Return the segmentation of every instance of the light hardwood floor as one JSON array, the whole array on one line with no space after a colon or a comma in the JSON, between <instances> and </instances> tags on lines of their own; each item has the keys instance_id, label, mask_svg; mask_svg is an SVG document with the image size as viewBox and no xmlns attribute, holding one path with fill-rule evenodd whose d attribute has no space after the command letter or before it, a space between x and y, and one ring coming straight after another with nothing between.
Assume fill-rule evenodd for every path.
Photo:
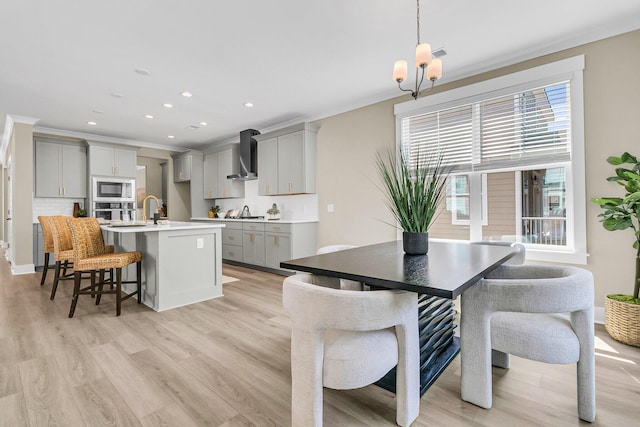
<instances>
[{"instance_id":1,"label":"light hardwood floor","mask_svg":"<svg viewBox=\"0 0 640 427\"><path fill-rule=\"evenodd\" d=\"M54 302L49 300L51 277L41 289L40 273L12 277L2 251L0 257L0 426L290 426L290 320L281 304L281 276L225 265L223 274L241 279L224 287L224 297L160 313L129 300L123 303L122 316L115 318L115 302L107 295L97 307L87 295L80 299L74 319L68 319L71 282L62 282ZM510 370L493 369L494 407L489 411L460 400L460 365L458 357L421 400L420 416L413 426L580 426L576 408L575 365L547 365L514 358ZM612 341L601 326L597 326L597 419L593 426L640 426L640 350ZM324 390L324 426L395 426L395 396L373 385L358 390L344 391Z\"/></svg>"}]
</instances>

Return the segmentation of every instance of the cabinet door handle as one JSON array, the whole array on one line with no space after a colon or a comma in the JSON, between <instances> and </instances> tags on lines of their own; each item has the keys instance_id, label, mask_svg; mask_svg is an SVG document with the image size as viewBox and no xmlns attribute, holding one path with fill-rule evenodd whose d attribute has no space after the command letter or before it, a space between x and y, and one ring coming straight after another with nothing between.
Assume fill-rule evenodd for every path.
<instances>
[{"instance_id":1,"label":"cabinet door handle","mask_svg":"<svg viewBox=\"0 0 640 427\"><path fill-rule=\"evenodd\" d=\"M275 246L279 246L279 236L274 236L274 244Z\"/></svg>"},{"instance_id":2,"label":"cabinet door handle","mask_svg":"<svg viewBox=\"0 0 640 427\"><path fill-rule=\"evenodd\" d=\"M254 243L254 234L250 234L250 242L253 243Z\"/></svg>"},{"instance_id":3,"label":"cabinet door handle","mask_svg":"<svg viewBox=\"0 0 640 427\"><path fill-rule=\"evenodd\" d=\"M64 187L62 187L62 195L66 195L66 188Z\"/></svg>"},{"instance_id":4,"label":"cabinet door handle","mask_svg":"<svg viewBox=\"0 0 640 427\"><path fill-rule=\"evenodd\" d=\"M234 240L234 237L230 236L229 235L228 240Z\"/></svg>"}]
</instances>

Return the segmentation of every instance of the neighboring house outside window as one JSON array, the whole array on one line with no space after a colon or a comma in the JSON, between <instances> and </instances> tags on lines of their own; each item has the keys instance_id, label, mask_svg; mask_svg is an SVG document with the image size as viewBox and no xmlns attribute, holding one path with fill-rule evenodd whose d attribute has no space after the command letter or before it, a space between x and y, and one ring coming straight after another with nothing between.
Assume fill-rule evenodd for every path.
<instances>
[{"instance_id":1,"label":"neighboring house outside window","mask_svg":"<svg viewBox=\"0 0 640 427\"><path fill-rule=\"evenodd\" d=\"M502 240L523 242L528 247L528 259L578 263L586 263L586 212L584 188L584 159L582 73L584 57L576 57L477 84L436 94L395 106L400 148L414 161L419 152L441 155L444 163L453 167L442 211L430 229L430 238L461 240Z\"/></svg>"}]
</instances>

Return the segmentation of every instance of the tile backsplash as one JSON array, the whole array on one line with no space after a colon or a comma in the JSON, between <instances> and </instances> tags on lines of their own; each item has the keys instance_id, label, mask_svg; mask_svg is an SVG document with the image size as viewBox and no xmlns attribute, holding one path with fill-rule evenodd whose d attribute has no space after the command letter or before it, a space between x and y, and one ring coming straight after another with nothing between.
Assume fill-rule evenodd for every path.
<instances>
[{"instance_id":1,"label":"tile backsplash","mask_svg":"<svg viewBox=\"0 0 640 427\"><path fill-rule=\"evenodd\" d=\"M37 217L41 215L45 216L58 215L62 215L69 216L73 215L73 207L75 202L79 202L82 209L85 205L85 199L57 198L33 198L33 222L37 224L38 220Z\"/></svg>"},{"instance_id":2,"label":"tile backsplash","mask_svg":"<svg viewBox=\"0 0 640 427\"><path fill-rule=\"evenodd\" d=\"M276 203L281 212L280 217L284 220L317 220L318 216L318 194L309 194L282 196L259 196L258 180L245 181L245 198L220 199L210 200L211 205L218 204L221 208L221 216L224 216L225 212L230 209L241 209L246 205L248 206L252 215L257 216L267 216L266 211L271 208L273 203ZM207 217L207 212L197 213L193 216Z\"/></svg>"}]
</instances>

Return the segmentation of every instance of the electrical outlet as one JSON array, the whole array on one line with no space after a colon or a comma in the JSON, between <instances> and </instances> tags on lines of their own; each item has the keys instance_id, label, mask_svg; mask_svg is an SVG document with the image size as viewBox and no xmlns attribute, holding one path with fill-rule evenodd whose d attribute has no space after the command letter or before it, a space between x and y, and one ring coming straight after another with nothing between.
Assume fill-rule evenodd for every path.
<instances>
[{"instance_id":1,"label":"electrical outlet","mask_svg":"<svg viewBox=\"0 0 640 427\"><path fill-rule=\"evenodd\" d=\"M334 212L334 205L332 204L328 204L327 207L327 212L332 213Z\"/></svg>"},{"instance_id":2,"label":"electrical outlet","mask_svg":"<svg viewBox=\"0 0 640 427\"><path fill-rule=\"evenodd\" d=\"M197 243L196 247L199 249L205 248L204 247L204 239L202 238L197 238L196 244Z\"/></svg>"}]
</instances>

